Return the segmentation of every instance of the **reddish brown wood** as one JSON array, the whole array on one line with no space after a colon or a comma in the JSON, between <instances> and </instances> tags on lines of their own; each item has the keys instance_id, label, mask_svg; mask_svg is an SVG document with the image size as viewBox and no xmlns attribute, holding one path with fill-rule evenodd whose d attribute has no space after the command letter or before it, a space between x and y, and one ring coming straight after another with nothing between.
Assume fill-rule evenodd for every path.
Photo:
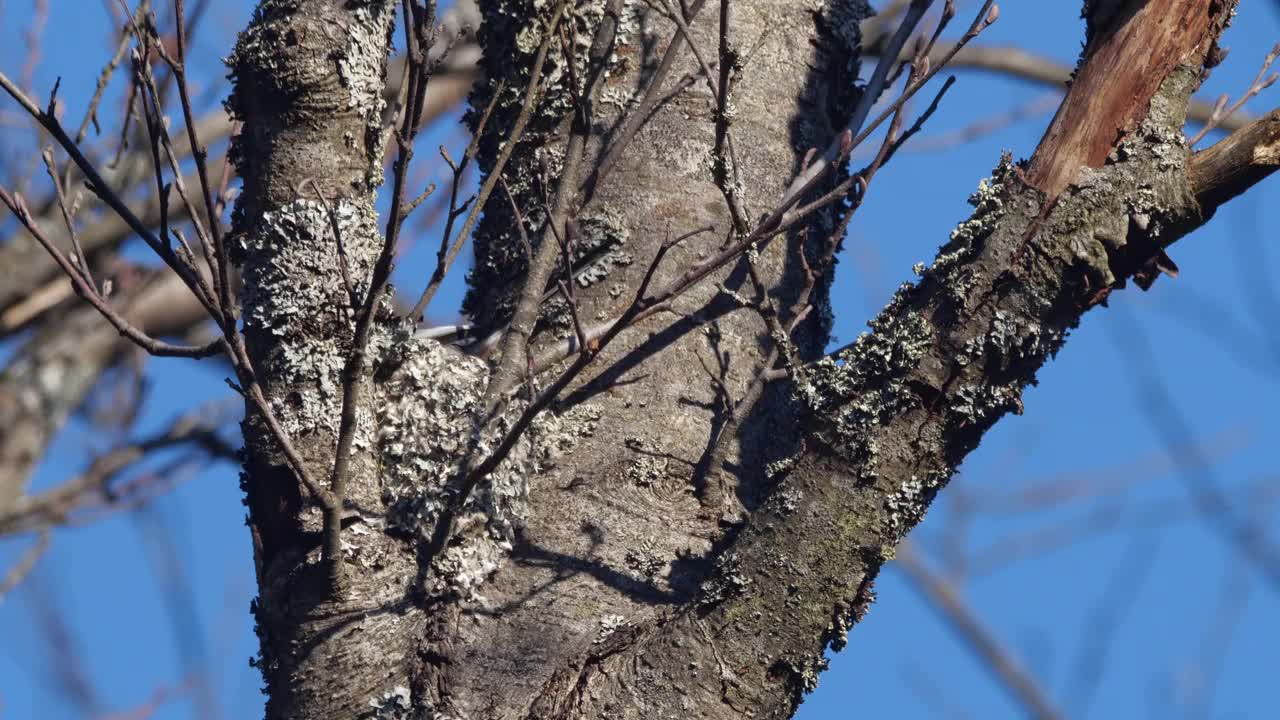
<instances>
[{"instance_id":1,"label":"reddish brown wood","mask_svg":"<svg viewBox=\"0 0 1280 720\"><path fill-rule=\"evenodd\" d=\"M1026 175L1029 182L1053 198L1075 180L1082 166L1101 167L1114 145L1146 116L1152 96L1171 71L1184 60L1199 55L1194 62L1201 62L1220 29L1221 3L1217 0L1146 0L1138 9L1120 19L1117 26L1095 33L1071 87L1033 156Z\"/></svg>"}]
</instances>

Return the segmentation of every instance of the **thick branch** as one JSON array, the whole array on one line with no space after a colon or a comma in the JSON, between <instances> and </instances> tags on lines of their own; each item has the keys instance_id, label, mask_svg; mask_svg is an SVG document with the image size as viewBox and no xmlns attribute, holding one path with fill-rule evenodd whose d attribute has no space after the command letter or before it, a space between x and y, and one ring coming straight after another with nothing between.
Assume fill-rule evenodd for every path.
<instances>
[{"instance_id":1,"label":"thick branch","mask_svg":"<svg viewBox=\"0 0 1280 720\"><path fill-rule=\"evenodd\" d=\"M1130 278L1149 282L1160 267L1163 249L1205 222L1182 130L1186 105L1233 3L1151 0L1122 27L1095 33L1077 80L1025 176L1006 160L974 196L975 214L959 226L917 284L905 284L857 342L794 376L795 395L809 408L806 440L780 472L786 478L751 517L694 605L585 657L548 683L530 718L595 718L616 702L638 707L640 716L659 716L695 706L703 717L787 717L817 681L828 645L837 649L872 601L871 582L907 531L919 522L956 467L1000 417L1022 411L1021 395L1085 313ZM1254 154L1219 152L1238 158L1231 167L1254 168ZM1232 142L1267 148L1260 130ZM1217 156L1198 157L1203 169L1220 165ZM1246 174L1215 171L1212 178Z\"/></svg>"},{"instance_id":2,"label":"thick branch","mask_svg":"<svg viewBox=\"0 0 1280 720\"><path fill-rule=\"evenodd\" d=\"M1249 189L1280 167L1280 110L1274 110L1205 150L1198 152L1193 156L1189 174L1189 179L1203 208L1210 212Z\"/></svg>"},{"instance_id":3,"label":"thick branch","mask_svg":"<svg viewBox=\"0 0 1280 720\"><path fill-rule=\"evenodd\" d=\"M1033 155L1027 173L1029 183L1053 198L1076 178L1080 166L1100 167L1115 145L1117 137L1134 130L1149 111L1149 102L1170 72L1191 53L1198 51L1203 58L1216 38L1214 23L1218 14L1207 12L1201 0L1150 0L1115 21L1120 25L1093 33L1094 41L1085 50L1085 61L1079 69L1065 99ZM1210 66L1217 58L1208 58Z\"/></svg>"}]
</instances>

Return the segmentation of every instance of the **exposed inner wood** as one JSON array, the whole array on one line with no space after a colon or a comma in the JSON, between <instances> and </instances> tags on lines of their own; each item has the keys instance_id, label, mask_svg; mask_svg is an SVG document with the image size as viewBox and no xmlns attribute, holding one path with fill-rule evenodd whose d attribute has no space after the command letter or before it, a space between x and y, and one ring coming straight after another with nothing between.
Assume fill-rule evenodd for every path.
<instances>
[{"instance_id":1,"label":"exposed inner wood","mask_svg":"<svg viewBox=\"0 0 1280 720\"><path fill-rule=\"evenodd\" d=\"M1073 81L1066 97L1033 155L1026 175L1028 182L1053 199L1075 180L1081 166L1100 167L1120 137L1133 130L1147 113L1151 99L1169 71L1214 36L1210 31L1221 12L1219 3L1206 0L1147 0L1141 7L1119 18L1116 26L1096 32L1085 52L1087 57Z\"/></svg>"}]
</instances>

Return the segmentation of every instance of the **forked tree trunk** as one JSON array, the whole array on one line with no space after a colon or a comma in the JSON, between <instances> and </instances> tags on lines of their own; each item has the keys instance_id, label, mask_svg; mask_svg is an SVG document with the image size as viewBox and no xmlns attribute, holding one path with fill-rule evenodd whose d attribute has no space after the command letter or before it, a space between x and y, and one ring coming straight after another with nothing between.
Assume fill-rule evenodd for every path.
<instances>
[{"instance_id":1,"label":"forked tree trunk","mask_svg":"<svg viewBox=\"0 0 1280 720\"><path fill-rule=\"evenodd\" d=\"M746 419L729 416L774 348L744 258L620 336L467 501L446 550L431 559L428 542L486 407L490 374L528 366L527 358L482 360L420 337L383 307L370 342L374 360L363 378L343 532L347 585L333 594L320 558L322 519L256 414L246 421L245 486L259 569L258 627L270 718L787 718L823 668L822 656L868 608L875 574L988 427L1010 410L1083 313L1129 276L1149 280L1166 246L1211 215L1231 172L1193 188L1181 129L1184 109L1233 3L1213 0L1148 0L1093 28L1077 81L1026 172L1004 160L972 198L976 208L916 283L903 286L861 339L833 359L818 361L830 323L826 266L793 339L795 370L767 388ZM593 175L676 33L674 23L638 0L568 2L563 41L542 42L560 2L483 0L486 79L473 96L473 129L490 105L477 159L488 174L511 138L539 49L548 48L535 107L503 173L505 183L484 208L467 306L483 337L514 321L538 355L575 331L564 300L549 299L531 320L515 312L527 280L552 288L557 268L531 267L511 203L520 209L532 250L567 234L589 258L575 278L579 317L594 324L624 310L663 241L707 224L717 229L682 241L660 264L651 285L659 288L722 248L733 222L711 174L715 104L704 78L662 101L601 183ZM340 247L355 289L365 288L382 240L373 203L387 140L381 99L396 3L386 0L263 0L233 55L233 110L246 122L237 157L245 185L236 213L246 334L275 412L317 479L331 473L352 320ZM733 149L740 163L740 201L750 222L775 205L808 151L835 137L853 103L862 0L743 0L731 3L730 39L740 59L733 87ZM757 247L755 269L787 323L842 209L833 206L800 230ZM717 61L719 3L709 1L692 22L691 38L708 63ZM686 48L664 90L700 68ZM590 58L608 58L607 73L591 75ZM568 90L572 78L593 90L583 98Z\"/></svg>"}]
</instances>

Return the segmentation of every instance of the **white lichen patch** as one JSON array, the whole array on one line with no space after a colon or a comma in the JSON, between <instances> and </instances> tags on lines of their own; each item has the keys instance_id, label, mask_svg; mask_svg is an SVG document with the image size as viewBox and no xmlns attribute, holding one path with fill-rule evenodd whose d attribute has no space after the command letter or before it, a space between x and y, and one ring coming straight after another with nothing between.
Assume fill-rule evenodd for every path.
<instances>
[{"instance_id":1,"label":"white lichen patch","mask_svg":"<svg viewBox=\"0 0 1280 720\"><path fill-rule=\"evenodd\" d=\"M625 446L634 453L633 459L626 465L623 475L626 482L641 488L651 488L662 485L669 475L671 468L671 460L651 443L638 436L630 436L624 439Z\"/></svg>"},{"instance_id":2,"label":"white lichen patch","mask_svg":"<svg viewBox=\"0 0 1280 720\"><path fill-rule=\"evenodd\" d=\"M628 549L624 559L626 565L642 579L652 581L670 564L663 554L660 547L651 538L642 538L636 546Z\"/></svg>"},{"instance_id":3,"label":"white lichen patch","mask_svg":"<svg viewBox=\"0 0 1280 720\"><path fill-rule=\"evenodd\" d=\"M818 687L820 675L828 668L829 663L827 659L821 655L798 658L785 658L778 661L775 666L774 670L784 672L791 677L796 684L796 690L801 695L813 692Z\"/></svg>"},{"instance_id":4,"label":"white lichen patch","mask_svg":"<svg viewBox=\"0 0 1280 720\"><path fill-rule=\"evenodd\" d=\"M558 38L552 38L542 80L546 93L539 105L539 113L557 112L568 108L572 101L571 94L583 92L582 84L588 76L586 61L598 28L605 14L606 0L588 0L571 4L557 25L569 40L569 59L565 57L563 45ZM500 16L508 22L519 24L511 40L510 48L522 63L531 61L548 40L547 31L552 25L553 15L560 3L549 0L498 0L484 4L486 17ZM626 42L635 27L635 10L623 12L623 20L616 32L615 47ZM505 92L501 104L519 107L522 88L510 87ZM579 82L578 87L568 87L571 76ZM628 0L627 7L636 5L635 0ZM606 58L610 64L616 63L616 58ZM572 61L574 66L571 72L568 66Z\"/></svg>"},{"instance_id":5,"label":"white lichen patch","mask_svg":"<svg viewBox=\"0 0 1280 720\"><path fill-rule=\"evenodd\" d=\"M597 215L583 218L578 221L578 235L575 239L573 258L573 275L575 283L581 287L587 287L605 279L614 268L631 265L635 258L623 248L630 234L619 217L612 213L602 213Z\"/></svg>"},{"instance_id":6,"label":"white lichen patch","mask_svg":"<svg viewBox=\"0 0 1280 720\"><path fill-rule=\"evenodd\" d=\"M445 492L448 482L460 473L467 457L492 451L493 437L478 437L482 396L488 372L484 362L464 356L432 340L415 338L404 341L396 350L402 354L397 371L385 382L378 410L379 440L383 462L383 499L388 507L389 526L426 542L447 504ZM527 447L521 447L469 496L457 523L457 533L466 539L453 543L437 564L442 581L467 595L493 571L526 513Z\"/></svg>"},{"instance_id":7,"label":"white lichen patch","mask_svg":"<svg viewBox=\"0 0 1280 720\"><path fill-rule=\"evenodd\" d=\"M637 89L627 65L638 55L637 44L647 30L645 16L652 11L643 0L625 0L617 18L606 13L607 0L583 0L571 3L561 12L554 37L547 32L562 4L545 0L484 0L479 4L486 20L476 36L484 50L483 66L488 80L475 86L466 120L474 131L487 112L486 130L480 139L477 157L481 169L488 173L500 152L512 152L502 172L507 187L525 216L527 234L533 245L548 241L543 230L545 198L552 196L563 174L565 145L572 133L567 119L592 82L597 122L612 122L607 116L634 102ZM475 263L468 276L469 293L463 310L482 323L502 322L509 318L514 290L511 278L527 266L526 250L507 199L496 193L488 202L475 237ZM547 52L538 82L538 98L515 148L507 146L531 83L535 58L543 47ZM598 282L610 268L630 260L620 256L587 266L574 280L585 285ZM563 305L542 317L563 334L568 331Z\"/></svg>"},{"instance_id":8,"label":"white lichen patch","mask_svg":"<svg viewBox=\"0 0 1280 720\"><path fill-rule=\"evenodd\" d=\"M599 620L599 626L596 636L593 641L593 644L601 644L605 642L616 633L631 626L630 622L622 615L612 614L604 617Z\"/></svg>"},{"instance_id":9,"label":"white lichen patch","mask_svg":"<svg viewBox=\"0 0 1280 720\"><path fill-rule=\"evenodd\" d=\"M411 712L413 710L410 690L406 686L398 685L379 696L369 700L369 706L374 709L374 719L379 720L408 720L412 717Z\"/></svg>"},{"instance_id":10,"label":"white lichen patch","mask_svg":"<svg viewBox=\"0 0 1280 720\"><path fill-rule=\"evenodd\" d=\"M386 0L367 0L366 4L358 6L352 14L354 21L347 28L347 41L337 60L339 75L348 92L348 107L358 112L363 121L365 130L365 150L370 169L365 175L364 182L367 187L375 188L383 182L382 161L388 134L382 120L386 105L382 91L385 86L385 67L395 15Z\"/></svg>"},{"instance_id":11,"label":"white lichen patch","mask_svg":"<svg viewBox=\"0 0 1280 720\"><path fill-rule=\"evenodd\" d=\"M981 339L986 351L995 359L1001 369L1007 369L1028 360L1034 360L1054 354L1064 341L1064 332L1056 327L1047 326L1032 319L1018 316L1007 310L1000 309L995 311L988 334Z\"/></svg>"},{"instance_id":12,"label":"white lichen patch","mask_svg":"<svg viewBox=\"0 0 1280 720\"><path fill-rule=\"evenodd\" d=\"M348 37L343 53L336 58L339 78L348 91L348 107L354 109L358 108L368 117L379 117L385 105L382 95L384 66L394 14L389 10L386 2L376 0L354 6L349 16L353 21L346 29Z\"/></svg>"},{"instance_id":13,"label":"white lichen patch","mask_svg":"<svg viewBox=\"0 0 1280 720\"><path fill-rule=\"evenodd\" d=\"M604 105L611 106L619 110L625 110L634 105L638 105L640 99L634 91L626 90L620 87L614 87L610 86L603 89L600 94L600 102Z\"/></svg>"},{"instance_id":14,"label":"white lichen patch","mask_svg":"<svg viewBox=\"0 0 1280 720\"><path fill-rule=\"evenodd\" d=\"M929 495L938 489L946 480L945 474L933 474L922 477L912 474L909 479L901 482L895 491L889 494L885 499L885 508L888 514L888 521L892 539L899 539L912 527L921 521L929 505Z\"/></svg>"},{"instance_id":15,"label":"white lichen patch","mask_svg":"<svg viewBox=\"0 0 1280 720\"><path fill-rule=\"evenodd\" d=\"M589 402L574 405L559 415L547 414L539 418L538 429L539 444L538 448L539 458L542 463L549 467L555 464L556 460L574 448L581 439L592 437L595 433L603 413L597 406Z\"/></svg>"},{"instance_id":16,"label":"white lichen patch","mask_svg":"<svg viewBox=\"0 0 1280 720\"><path fill-rule=\"evenodd\" d=\"M374 260L373 251L381 242L373 204L343 199L327 207L315 200L298 200L264 214L251 232L241 238L241 250L256 260L245 264L241 294L246 332L256 336L270 335L274 349L258 371L289 391L272 395L273 409L291 436L336 432L341 412L341 374L347 358L353 321L350 300L343 287L337 241L332 230L335 221L346 246L348 271L357 293L364 293ZM373 419L366 411L358 416L357 448L368 448Z\"/></svg>"},{"instance_id":17,"label":"white lichen patch","mask_svg":"<svg viewBox=\"0 0 1280 720\"><path fill-rule=\"evenodd\" d=\"M357 184L367 191L381 184L381 164L386 138L381 119L386 105L383 95L385 65L391 42L396 3L385 0L349 0L343 4L315 3L300 7L296 0L262 0L255 10L253 20L239 36L233 53L225 60L236 86L226 105L232 116L253 122L263 115L287 114L291 131L310 126L318 140L338 116L348 128L356 118L363 128L359 134L347 128L331 139L334 146L361 147L369 167ZM241 138L233 146L233 157L240 157L247 139ZM286 151L300 157L312 148L290 148ZM253 141L272 142L268 135L260 133ZM262 147L249 152L263 152Z\"/></svg>"},{"instance_id":18,"label":"white lichen patch","mask_svg":"<svg viewBox=\"0 0 1280 720\"><path fill-rule=\"evenodd\" d=\"M395 346L395 370L385 383L378 407L379 444L382 460L383 499L388 509L389 527L424 541L430 538L447 503L450 483L457 480L469 458L474 465L490 456L524 408L522 401L513 401L481 430L482 398L489 372L485 363L427 338L407 338ZM528 517L529 477L553 465L555 458L591 432L599 414L582 407L558 416L547 412L538 417L494 471L483 478L467 498L458 517L449 547L436 561L434 592L451 590L465 597L474 597L479 586L499 567L511 548L511 542Z\"/></svg>"},{"instance_id":19,"label":"white lichen patch","mask_svg":"<svg viewBox=\"0 0 1280 720\"><path fill-rule=\"evenodd\" d=\"M796 511L800 506L804 499L804 493L800 488L788 487L777 494L777 507L782 514L788 514Z\"/></svg>"},{"instance_id":20,"label":"white lichen patch","mask_svg":"<svg viewBox=\"0 0 1280 720\"><path fill-rule=\"evenodd\" d=\"M748 593L752 584L751 578L745 575L741 568L741 562L736 553L728 552L719 559L714 574L704 583L699 592L697 603L707 606L716 605L730 598L744 596Z\"/></svg>"},{"instance_id":21,"label":"white lichen patch","mask_svg":"<svg viewBox=\"0 0 1280 720\"><path fill-rule=\"evenodd\" d=\"M637 486L647 488L658 484L667 476L668 462L665 458L657 458L649 456L644 456L634 459L628 466L626 472L627 480Z\"/></svg>"},{"instance_id":22,"label":"white lichen patch","mask_svg":"<svg viewBox=\"0 0 1280 720\"><path fill-rule=\"evenodd\" d=\"M962 301L972 286L973 277L950 277L958 269L963 273L963 264L974 256L983 241L993 233L1006 213L1005 198L1008 191L1006 180L1013 172L1011 156L1005 152L992 175L979 181L978 189L968 198L968 202L974 209L972 215L954 228L949 236L949 242L940 249L932 264L927 268L920 264L912 269L916 274L926 278L931 277L946 284L954 301Z\"/></svg>"}]
</instances>

